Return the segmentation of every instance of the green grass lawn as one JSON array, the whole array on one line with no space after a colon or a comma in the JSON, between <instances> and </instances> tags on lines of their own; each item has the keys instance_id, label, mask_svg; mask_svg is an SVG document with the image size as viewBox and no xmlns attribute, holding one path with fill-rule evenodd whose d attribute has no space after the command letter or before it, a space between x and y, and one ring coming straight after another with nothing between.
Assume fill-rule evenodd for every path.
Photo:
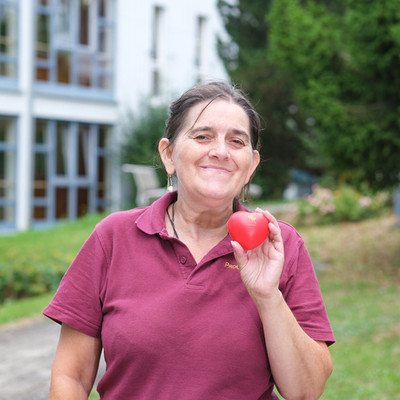
<instances>
[{"instance_id":1,"label":"green grass lawn","mask_svg":"<svg viewBox=\"0 0 400 400\"><path fill-rule=\"evenodd\" d=\"M372 282L344 282L340 280L325 280L321 277L321 285L331 322L337 341L331 348L334 364L334 371L327 384L323 399L375 399L384 400L400 399L400 370L399 366L400 350L400 289L398 285Z\"/></svg>"},{"instance_id":2,"label":"green grass lawn","mask_svg":"<svg viewBox=\"0 0 400 400\"><path fill-rule=\"evenodd\" d=\"M84 217L75 222L64 222L50 229L33 231L29 230L25 232L7 236L0 236L0 262L4 262L12 259L19 261L24 260L33 262L43 260L49 257L53 260L63 259L67 262L71 262L77 252L93 229L95 225L103 216L95 214Z\"/></svg>"},{"instance_id":3,"label":"green grass lawn","mask_svg":"<svg viewBox=\"0 0 400 400\"><path fill-rule=\"evenodd\" d=\"M39 311L45 308L50 301L53 295L52 293L47 294L26 299L16 300L9 300L0 305L0 325L16 321L23 318L36 317Z\"/></svg>"},{"instance_id":4,"label":"green grass lawn","mask_svg":"<svg viewBox=\"0 0 400 400\"><path fill-rule=\"evenodd\" d=\"M322 399L327 400L349 399L354 400L376 399L383 400L400 400L400 370L399 366L400 348L400 229L395 227L395 220L393 216L387 216L382 218L355 223L346 223L329 226L296 227L303 237L315 263L321 288L331 322L337 341L331 348L334 364L334 371L328 382ZM93 216L43 232L29 232L0 239L0 262L6 262L11 255L18 258L39 260L51 257L64 263L70 262L100 217ZM26 316L38 315L47 304L52 295L44 295L35 298L16 301L9 301L0 306L0 324ZM89 399L99 399L94 392Z\"/></svg>"},{"instance_id":5,"label":"green grass lawn","mask_svg":"<svg viewBox=\"0 0 400 400\"><path fill-rule=\"evenodd\" d=\"M346 223L322 227L299 227L298 229L304 238L316 265L322 269L318 271L319 281L330 319L337 341L331 348L334 364L334 371L327 383L325 393L321 398L325 400L350 399L355 400L373 399L386 400L400 399L400 370L399 366L400 352L400 232L394 216L386 216L381 218L354 223Z\"/></svg>"}]
</instances>

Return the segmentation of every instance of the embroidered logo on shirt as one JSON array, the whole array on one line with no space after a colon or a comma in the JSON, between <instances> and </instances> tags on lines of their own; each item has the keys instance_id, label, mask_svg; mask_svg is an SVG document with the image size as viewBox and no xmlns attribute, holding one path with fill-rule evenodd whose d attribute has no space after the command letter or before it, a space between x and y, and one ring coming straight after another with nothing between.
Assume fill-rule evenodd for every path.
<instances>
[{"instance_id":1,"label":"embroidered logo on shirt","mask_svg":"<svg viewBox=\"0 0 400 400\"><path fill-rule=\"evenodd\" d=\"M251 226L256 226L256 217L254 215L250 214L249 213L248 218L248 219L252 222L248 224Z\"/></svg>"},{"instance_id":2,"label":"embroidered logo on shirt","mask_svg":"<svg viewBox=\"0 0 400 400\"><path fill-rule=\"evenodd\" d=\"M225 267L232 269L239 269L238 265L233 265L228 262L226 262L225 265Z\"/></svg>"}]
</instances>

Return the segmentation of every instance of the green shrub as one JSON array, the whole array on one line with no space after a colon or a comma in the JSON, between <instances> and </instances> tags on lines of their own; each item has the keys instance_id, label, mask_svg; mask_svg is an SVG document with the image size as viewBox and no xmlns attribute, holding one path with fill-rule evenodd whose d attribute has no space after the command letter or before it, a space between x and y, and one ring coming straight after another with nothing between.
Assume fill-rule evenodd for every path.
<instances>
[{"instance_id":1,"label":"green shrub","mask_svg":"<svg viewBox=\"0 0 400 400\"><path fill-rule=\"evenodd\" d=\"M0 262L0 303L7 299L16 299L41 295L56 290L63 275L68 267L68 263L52 263L50 258L49 262L42 262L23 260Z\"/></svg>"},{"instance_id":2,"label":"green shrub","mask_svg":"<svg viewBox=\"0 0 400 400\"><path fill-rule=\"evenodd\" d=\"M154 106L150 104L143 103L141 107L141 111L136 114L128 113L125 120L123 130L124 136L121 144L120 157L122 163L140 164L152 166L159 164L158 153L158 143L164 133L166 121L168 114L168 107L165 105L160 105Z\"/></svg>"},{"instance_id":3,"label":"green shrub","mask_svg":"<svg viewBox=\"0 0 400 400\"><path fill-rule=\"evenodd\" d=\"M36 231L29 231L2 237L0 241L0 304L9 299L18 299L36 296L55 291L62 277L97 222L106 215L100 214L96 215L88 215L74 222L68 223L63 223L48 230Z\"/></svg>"},{"instance_id":4,"label":"green shrub","mask_svg":"<svg viewBox=\"0 0 400 400\"><path fill-rule=\"evenodd\" d=\"M363 194L352 187L347 185L341 186L334 190L322 187L319 185L314 185L312 194L298 201L298 223L310 222L317 223L326 223L350 221L358 221L377 216L389 206L390 197L387 192L380 192L376 194Z\"/></svg>"}]
</instances>

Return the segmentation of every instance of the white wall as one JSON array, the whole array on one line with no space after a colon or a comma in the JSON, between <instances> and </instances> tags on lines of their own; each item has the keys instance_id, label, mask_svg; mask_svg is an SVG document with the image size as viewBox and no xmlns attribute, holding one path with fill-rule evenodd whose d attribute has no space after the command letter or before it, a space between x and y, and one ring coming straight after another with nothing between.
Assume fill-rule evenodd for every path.
<instances>
[{"instance_id":1,"label":"white wall","mask_svg":"<svg viewBox=\"0 0 400 400\"><path fill-rule=\"evenodd\" d=\"M19 60L19 81L21 93L18 106L20 107L19 114L17 138L18 147L17 152L16 185L16 226L18 230L24 230L28 228L30 223L32 177L32 120L31 116L32 108L32 94L31 90L32 86L33 64L33 49L31 43L34 30L33 21L31 17L33 10L33 4L27 0L21 1L21 16L20 20L23 27L19 48L20 55Z\"/></svg>"},{"instance_id":2,"label":"white wall","mask_svg":"<svg viewBox=\"0 0 400 400\"><path fill-rule=\"evenodd\" d=\"M194 64L195 54L196 20L198 15L204 15L207 19L206 38L207 60L205 67L205 80L226 79L227 75L222 63L217 56L216 43L216 35L218 31L223 32L222 23L219 18L216 7L216 0L189 1L185 0L136 1L126 0L120 0L118 10L116 77L116 94L121 112L128 107L136 108L142 100L148 96L151 85L151 77L152 61L150 56L152 47L152 36L153 10L156 5L164 8L163 19L163 30L161 70L163 74L163 89L167 103L195 83L196 71Z\"/></svg>"}]
</instances>

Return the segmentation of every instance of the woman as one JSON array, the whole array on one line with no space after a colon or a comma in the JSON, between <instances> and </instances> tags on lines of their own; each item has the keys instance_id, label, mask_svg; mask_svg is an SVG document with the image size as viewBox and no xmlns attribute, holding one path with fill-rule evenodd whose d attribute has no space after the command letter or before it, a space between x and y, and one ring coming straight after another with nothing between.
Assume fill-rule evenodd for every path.
<instances>
[{"instance_id":1,"label":"woman","mask_svg":"<svg viewBox=\"0 0 400 400\"><path fill-rule=\"evenodd\" d=\"M285 399L316 399L322 394L325 383L332 371L332 362L328 347L334 340L311 262L303 241L292 227L275 219L269 212L260 210L269 220L269 237L257 248L247 252L229 237L226 223L234 211L245 210L236 197L249 182L259 162L259 117L242 92L225 83L215 82L191 88L171 105L165 133L159 144L159 151L169 179L175 174L179 190L168 193L150 206L112 214L98 224L64 277L56 295L43 314L63 324L52 370L50 399L86 399L93 385L103 347L107 369L97 388L102 399L275 399L274 384Z\"/></svg>"}]
</instances>

